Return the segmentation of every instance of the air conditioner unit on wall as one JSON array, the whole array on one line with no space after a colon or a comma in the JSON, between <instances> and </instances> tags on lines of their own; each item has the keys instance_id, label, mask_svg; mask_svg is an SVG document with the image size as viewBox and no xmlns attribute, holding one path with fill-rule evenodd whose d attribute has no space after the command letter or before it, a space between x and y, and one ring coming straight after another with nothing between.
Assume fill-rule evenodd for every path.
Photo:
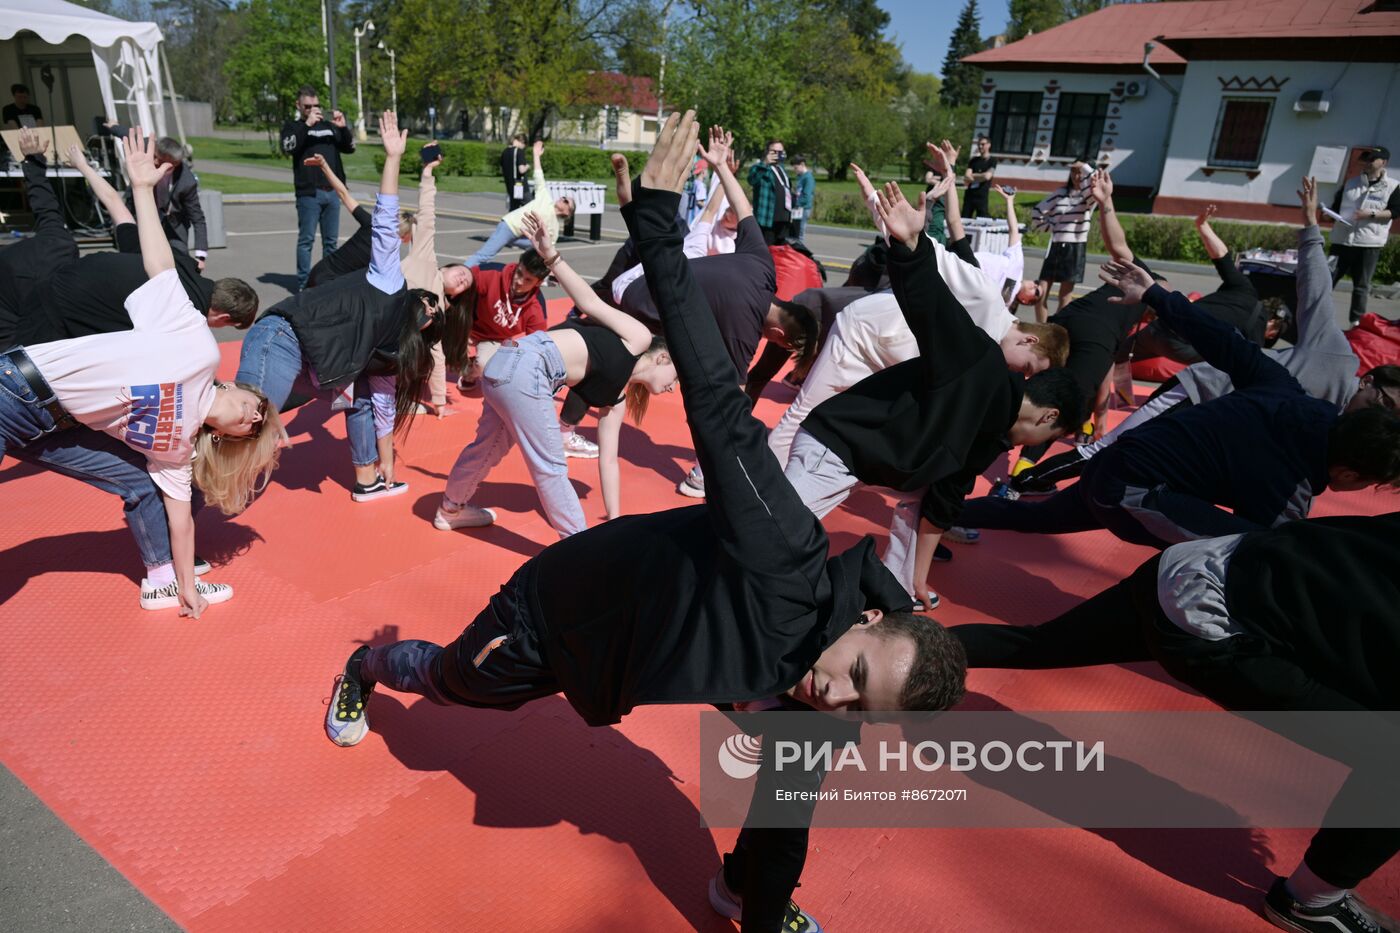
<instances>
[{"instance_id":1,"label":"air conditioner unit on wall","mask_svg":"<svg viewBox=\"0 0 1400 933\"><path fill-rule=\"evenodd\" d=\"M1142 98L1146 96L1148 92L1148 81L1144 79L1136 79L1125 82L1124 89L1124 98Z\"/></svg>"},{"instance_id":2,"label":"air conditioner unit on wall","mask_svg":"<svg viewBox=\"0 0 1400 933\"><path fill-rule=\"evenodd\" d=\"M1330 97L1327 91L1321 90L1309 90L1302 93L1295 102L1293 109L1300 113L1327 113L1330 106Z\"/></svg>"}]
</instances>

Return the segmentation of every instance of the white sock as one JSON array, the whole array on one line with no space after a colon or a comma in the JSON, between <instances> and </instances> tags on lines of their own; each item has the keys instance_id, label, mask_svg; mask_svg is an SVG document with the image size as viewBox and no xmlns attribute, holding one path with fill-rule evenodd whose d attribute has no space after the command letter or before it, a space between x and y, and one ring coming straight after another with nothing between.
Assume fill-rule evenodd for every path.
<instances>
[{"instance_id":1,"label":"white sock","mask_svg":"<svg viewBox=\"0 0 1400 933\"><path fill-rule=\"evenodd\" d=\"M1318 877L1304 862L1300 862L1299 866L1287 880L1286 885L1291 895L1302 905L1309 908L1318 909L1330 906L1340 901L1349 893L1348 889L1339 888Z\"/></svg>"},{"instance_id":2,"label":"white sock","mask_svg":"<svg viewBox=\"0 0 1400 933\"><path fill-rule=\"evenodd\" d=\"M173 562L166 562L158 565L146 567L146 579L153 587L160 588L176 581L176 576L173 567Z\"/></svg>"}]
</instances>

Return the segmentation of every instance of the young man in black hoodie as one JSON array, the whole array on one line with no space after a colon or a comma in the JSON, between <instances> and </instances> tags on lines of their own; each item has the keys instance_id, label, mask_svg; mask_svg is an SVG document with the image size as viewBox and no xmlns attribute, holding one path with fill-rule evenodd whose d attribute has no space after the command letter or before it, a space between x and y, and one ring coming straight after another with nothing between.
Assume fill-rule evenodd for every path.
<instances>
[{"instance_id":1,"label":"young man in black hoodie","mask_svg":"<svg viewBox=\"0 0 1400 933\"><path fill-rule=\"evenodd\" d=\"M977 476L1012 445L1052 440L1079 424L1080 394L1074 376L1062 369L1047 369L1027 379L1010 369L1001 345L976 325L941 276L932 241L924 234L924 197L916 210L892 182L879 195L878 210L890 238L889 273L894 295L917 343L920 355L876 372L822 403L809 413L794 437L785 475L818 518L837 508L860 483L911 493L896 509L885 566L905 567L914 551L920 515L941 531L950 528ZM937 604L935 594L919 592L914 597L930 610ZM923 581L900 580L907 587L923 588ZM927 546L931 551L939 543L936 535Z\"/></svg>"},{"instance_id":2,"label":"young man in black hoodie","mask_svg":"<svg viewBox=\"0 0 1400 933\"><path fill-rule=\"evenodd\" d=\"M962 696L961 650L939 625L909 615L907 596L876 558L870 537L834 557L822 527L787 483L739 384L712 313L681 251L685 231L677 223L679 197L697 145L694 113L669 117L624 216L641 256L675 360L695 448L712 488L706 505L617 519L555 543L521 566L457 640L446 648L415 640L355 651L341 674L324 724L336 744L354 745L366 735L365 703L374 684L420 694L438 703L510 709L560 691L590 725L610 725L638 705L660 703L738 704L781 696L817 710L942 709ZM788 834L756 832L749 835L748 869L727 878L741 888L744 933L773 933L781 927L805 852Z\"/></svg>"},{"instance_id":3,"label":"young man in black hoodie","mask_svg":"<svg viewBox=\"0 0 1400 933\"><path fill-rule=\"evenodd\" d=\"M1088 462L1080 480L1049 498L1033 502L984 497L967 503L957 521L960 526L1040 533L1068 533L1105 527L1124 541L1159 548L1184 541L1255 530L1307 516L1314 496L1325 490L1352 491L1375 485L1400 485L1400 415L1380 406L1339 414L1335 403L1311 397L1288 370L1227 324L1201 310L1183 296L1153 283L1147 271L1124 261L1104 265L1100 276L1123 293L1118 303L1145 302L1165 325L1191 343L1206 361L1229 376L1235 388L1230 394L1144 423Z\"/></svg>"},{"instance_id":4,"label":"young man in black hoodie","mask_svg":"<svg viewBox=\"0 0 1400 933\"><path fill-rule=\"evenodd\" d=\"M1174 677L1232 711L1363 711L1400 709L1400 630L1395 607L1400 604L1400 512L1378 517L1351 516L1291 522L1277 528L1176 544L1148 560L1130 577L1054 619L1036 626L972 624L952 628L967 650L969 666L1039 669L1157 661ZM1265 899L1265 915L1278 926L1301 933L1381 933L1360 910L1349 891L1400 852L1400 828L1355 828L1355 821L1319 829L1294 874L1276 880ZM1358 813L1358 802L1393 794L1395 774L1356 766L1339 791L1331 813ZM1393 733L1373 737L1377 743L1398 741Z\"/></svg>"}]
</instances>

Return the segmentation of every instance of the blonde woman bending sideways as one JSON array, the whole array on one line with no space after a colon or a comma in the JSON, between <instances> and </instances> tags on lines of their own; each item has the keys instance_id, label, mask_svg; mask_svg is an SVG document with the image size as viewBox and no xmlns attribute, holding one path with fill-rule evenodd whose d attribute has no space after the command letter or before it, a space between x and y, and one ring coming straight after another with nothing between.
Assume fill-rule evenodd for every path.
<instances>
[{"instance_id":1,"label":"blonde woman bending sideways","mask_svg":"<svg viewBox=\"0 0 1400 933\"><path fill-rule=\"evenodd\" d=\"M156 165L154 140L132 132L127 138L127 170L132 184L142 255L149 280L125 301L134 329L11 348L0 354L0 453L27 459L24 448L45 443L53 434L81 425L110 435L146 457L148 474L161 492L168 525L175 581L155 596L174 599L183 615L198 618L210 602L222 602L232 595L231 587L204 583L195 577L194 528L190 505L192 484L199 486L208 502L230 515L244 510L275 465L283 435L279 420L261 393L213 380L221 355L204 318L192 305L180 281L154 198L153 190L170 168ZM86 467L71 455L58 470L119 494L121 481L103 473L114 460L95 447ZM73 431L75 446L90 444L85 432Z\"/></svg>"},{"instance_id":2,"label":"blonde woman bending sideways","mask_svg":"<svg viewBox=\"0 0 1400 933\"><path fill-rule=\"evenodd\" d=\"M495 511L471 503L481 482L512 446L518 444L538 491L548 521L563 538L584 530L588 525L569 478L553 397L565 385L593 406L607 410L599 426L599 471L608 518L621 514L617 449L623 405L639 424L651 395L672 391L678 376L662 338L654 337L644 325L603 302L560 256L537 217L527 212L523 226L543 260L589 320L566 322L548 330L529 334L501 347L486 366L481 380L484 403L476 439L464 449L453 468L433 525L442 530L486 526L495 521Z\"/></svg>"}]
</instances>

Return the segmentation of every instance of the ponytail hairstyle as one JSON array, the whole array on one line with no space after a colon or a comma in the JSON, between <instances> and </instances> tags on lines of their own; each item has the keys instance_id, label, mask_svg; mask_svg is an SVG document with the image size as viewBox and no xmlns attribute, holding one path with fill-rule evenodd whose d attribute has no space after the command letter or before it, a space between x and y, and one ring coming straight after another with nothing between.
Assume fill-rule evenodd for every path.
<instances>
[{"instance_id":1,"label":"ponytail hairstyle","mask_svg":"<svg viewBox=\"0 0 1400 933\"><path fill-rule=\"evenodd\" d=\"M441 340L447 365L455 369L463 369L468 363L470 334L474 324L474 314L476 298L476 284L473 276L473 284L448 300L443 319ZM453 263L443 268L461 264Z\"/></svg>"},{"instance_id":2,"label":"ponytail hairstyle","mask_svg":"<svg viewBox=\"0 0 1400 933\"><path fill-rule=\"evenodd\" d=\"M624 401L626 412L635 425L640 426L647 411L652 393L647 384L642 382L629 382L625 388ZM641 357L653 358L660 353L667 352L667 345L663 336L654 335L650 345Z\"/></svg>"},{"instance_id":3,"label":"ponytail hairstyle","mask_svg":"<svg viewBox=\"0 0 1400 933\"><path fill-rule=\"evenodd\" d=\"M404 303L398 345L395 398L395 432L406 432L411 425L420 396L432 370L431 346L441 340L443 328L442 313L432 315L426 327L422 325L424 301L431 308L437 308L437 296L427 289L407 289Z\"/></svg>"}]
</instances>

